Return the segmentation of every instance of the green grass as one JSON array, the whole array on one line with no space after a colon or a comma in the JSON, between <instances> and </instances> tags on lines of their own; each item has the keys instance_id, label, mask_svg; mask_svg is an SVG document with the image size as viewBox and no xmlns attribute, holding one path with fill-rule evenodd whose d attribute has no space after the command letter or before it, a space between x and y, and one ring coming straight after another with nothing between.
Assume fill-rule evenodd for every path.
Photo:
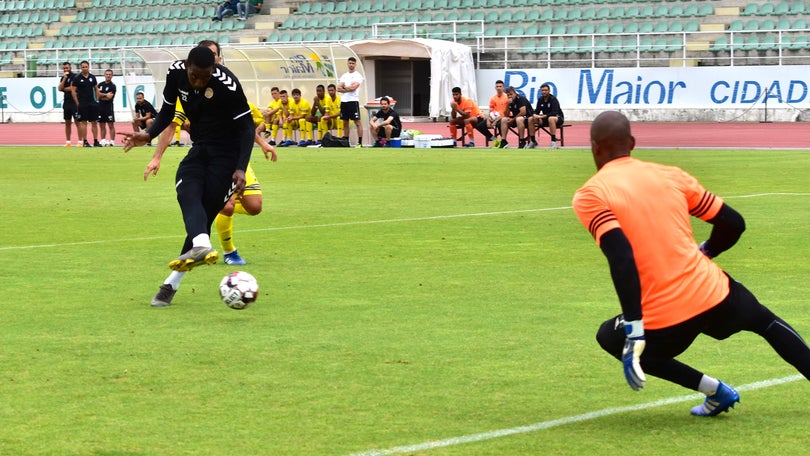
<instances>
[{"instance_id":1,"label":"green grass","mask_svg":"<svg viewBox=\"0 0 810 456\"><path fill-rule=\"evenodd\" d=\"M619 364L600 350L593 337L600 322L620 312L604 258L569 207L573 193L595 170L589 151L389 150L281 149L279 163L253 162L264 190L264 212L256 217L236 216L235 241L261 286L261 298L246 311L231 311L218 300L216 285L231 268L221 264L199 268L187 275L170 308L153 310L148 305L182 244L183 228L173 189L174 172L182 154L172 147L157 178L141 180L151 149L141 148L126 154L114 149L5 148L0 179L0 454L108 455L217 454L242 455L337 455L411 445L532 424L690 394L680 387L652 378L639 394L626 387ZM718 258L719 263L805 336L810 335L807 292L810 212L810 154L800 151L640 150L635 156L682 166L744 215L749 229L735 248ZM709 421L688 416L692 401L612 415L532 432L416 452L429 455L650 454L801 454L809 445L805 418L810 403L804 381L743 392L743 403L731 413ZM795 375L758 337L742 334L722 343L703 337L681 359L735 385ZM708 226L696 223L696 237L706 238Z\"/></svg>"}]
</instances>

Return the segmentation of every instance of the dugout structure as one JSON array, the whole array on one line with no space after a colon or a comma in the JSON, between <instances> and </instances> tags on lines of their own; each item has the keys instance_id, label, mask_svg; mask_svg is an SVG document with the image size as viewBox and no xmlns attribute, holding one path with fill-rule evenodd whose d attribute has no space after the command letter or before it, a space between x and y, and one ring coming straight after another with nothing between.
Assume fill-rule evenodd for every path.
<instances>
[{"instance_id":1,"label":"dugout structure","mask_svg":"<svg viewBox=\"0 0 810 456\"><path fill-rule=\"evenodd\" d=\"M272 100L270 91L273 86L285 89L290 93L295 87L302 91L302 98L311 102L315 95L315 88L319 84L326 86L331 83L336 83L341 74L348 71L347 62L349 56L357 59L356 71L366 76L361 60L350 47L339 43L321 43L299 44L249 45L230 45L222 48L223 63L238 77L248 100L260 108L266 107ZM172 62L186 58L190 49L187 45L183 47L151 48L138 48L126 49L125 52L135 54L146 64L154 79L154 93L157 101L156 108L160 108L167 70ZM360 106L364 105L368 99L366 89L368 84L362 84L360 90ZM124 72L124 80L128 79L126 66Z\"/></svg>"}]
</instances>

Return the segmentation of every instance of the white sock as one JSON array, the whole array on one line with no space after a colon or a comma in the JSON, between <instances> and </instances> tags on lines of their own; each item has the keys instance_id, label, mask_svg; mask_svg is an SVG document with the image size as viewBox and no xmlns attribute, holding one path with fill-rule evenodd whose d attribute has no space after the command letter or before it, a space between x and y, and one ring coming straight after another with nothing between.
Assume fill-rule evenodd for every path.
<instances>
[{"instance_id":1,"label":"white sock","mask_svg":"<svg viewBox=\"0 0 810 456\"><path fill-rule=\"evenodd\" d=\"M712 378L704 374L700 381L698 388L699 391L707 396L715 395L719 386L719 380Z\"/></svg>"},{"instance_id":2,"label":"white sock","mask_svg":"<svg viewBox=\"0 0 810 456\"><path fill-rule=\"evenodd\" d=\"M203 233L194 237L192 240L193 247L201 247L211 248L211 243L209 235L205 233Z\"/></svg>"},{"instance_id":3,"label":"white sock","mask_svg":"<svg viewBox=\"0 0 810 456\"><path fill-rule=\"evenodd\" d=\"M184 272L172 271L163 283L171 285L172 289L177 290L181 281L186 273Z\"/></svg>"}]
</instances>

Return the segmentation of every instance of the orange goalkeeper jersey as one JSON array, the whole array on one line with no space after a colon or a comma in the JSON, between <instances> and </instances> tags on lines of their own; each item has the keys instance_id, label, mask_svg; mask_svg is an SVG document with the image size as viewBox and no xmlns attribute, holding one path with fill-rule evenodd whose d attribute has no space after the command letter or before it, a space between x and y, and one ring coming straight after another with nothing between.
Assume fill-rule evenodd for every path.
<instances>
[{"instance_id":1,"label":"orange goalkeeper jersey","mask_svg":"<svg viewBox=\"0 0 810 456\"><path fill-rule=\"evenodd\" d=\"M692 176L679 168L642 161L628 156L612 160L607 163L576 192L573 202L574 211L599 244L602 234L619 227L631 243L640 280L642 317L646 329L660 329L680 323L717 305L729 294L728 278L721 268L699 251L690 225L690 214L705 221L713 218L723 205L722 199L709 192Z\"/></svg>"}]
</instances>

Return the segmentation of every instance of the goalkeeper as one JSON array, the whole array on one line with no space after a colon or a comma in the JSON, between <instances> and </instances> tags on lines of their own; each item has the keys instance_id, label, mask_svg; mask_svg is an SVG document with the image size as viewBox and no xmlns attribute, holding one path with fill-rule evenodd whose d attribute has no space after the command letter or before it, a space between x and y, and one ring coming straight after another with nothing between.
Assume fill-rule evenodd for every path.
<instances>
[{"instance_id":1,"label":"goalkeeper","mask_svg":"<svg viewBox=\"0 0 810 456\"><path fill-rule=\"evenodd\" d=\"M622 314L603 323L596 334L603 349L622 362L626 381L636 391L644 386L647 373L707 395L704 403L690 409L695 416L714 416L734 406L740 399L738 392L727 384L675 359L702 333L721 341L740 331L754 332L765 339L781 357L810 379L810 349L794 329L764 306L741 284L732 279L711 259L733 246L746 227L740 214L704 188L694 177L678 168L641 161L629 156L635 145L628 119L620 113L610 110L597 116L590 129L592 154L598 171L575 194L573 204L577 216L595 239L607 259L611 275L622 309ZM698 246L691 234L690 214L713 225L709 239Z\"/></svg>"}]
</instances>

